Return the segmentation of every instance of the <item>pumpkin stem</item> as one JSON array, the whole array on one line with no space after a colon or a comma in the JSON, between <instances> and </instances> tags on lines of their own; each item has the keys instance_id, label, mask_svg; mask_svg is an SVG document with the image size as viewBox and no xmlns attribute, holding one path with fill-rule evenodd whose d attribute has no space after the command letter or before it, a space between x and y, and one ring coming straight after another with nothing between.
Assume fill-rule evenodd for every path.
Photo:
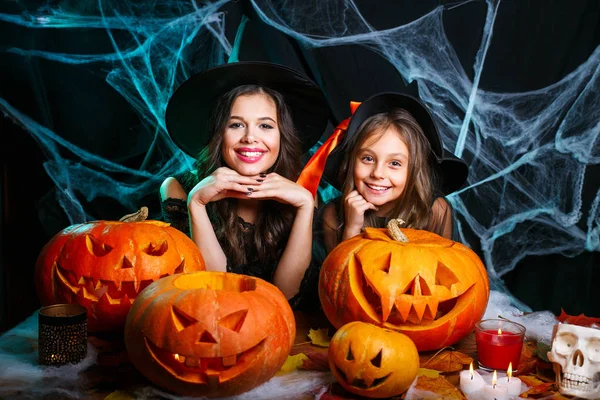
<instances>
[{"instance_id":1,"label":"pumpkin stem","mask_svg":"<svg viewBox=\"0 0 600 400\"><path fill-rule=\"evenodd\" d=\"M148 207L144 206L142 206L138 211L134 213L128 214L120 218L119 221L124 222L138 222L146 220L149 214L148 209Z\"/></svg>"},{"instance_id":2,"label":"pumpkin stem","mask_svg":"<svg viewBox=\"0 0 600 400\"><path fill-rule=\"evenodd\" d=\"M400 226L405 223L405 221L399 218L395 218L390 220L387 224L387 228L391 235L394 240L407 243L409 241L406 235L401 231Z\"/></svg>"}]
</instances>

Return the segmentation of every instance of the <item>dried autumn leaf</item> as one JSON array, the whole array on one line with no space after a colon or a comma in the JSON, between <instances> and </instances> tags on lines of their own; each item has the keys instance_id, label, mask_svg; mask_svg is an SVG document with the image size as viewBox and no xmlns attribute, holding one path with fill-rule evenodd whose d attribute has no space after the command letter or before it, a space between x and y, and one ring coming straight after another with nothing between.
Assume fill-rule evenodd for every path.
<instances>
[{"instance_id":1,"label":"dried autumn leaf","mask_svg":"<svg viewBox=\"0 0 600 400\"><path fill-rule=\"evenodd\" d=\"M280 375L288 373L298 369L302 366L303 362L308 359L307 355L303 353L299 353L292 356L288 356L286 360L281 368L277 373L277 375Z\"/></svg>"},{"instance_id":2,"label":"dried autumn leaf","mask_svg":"<svg viewBox=\"0 0 600 400\"><path fill-rule=\"evenodd\" d=\"M526 398L530 396L536 395L544 393L551 392L557 393L557 387L555 382L541 382L541 383L530 388L526 391L519 395L519 397Z\"/></svg>"},{"instance_id":3,"label":"dried autumn leaf","mask_svg":"<svg viewBox=\"0 0 600 400\"><path fill-rule=\"evenodd\" d=\"M440 377L440 371L435 370L426 368L420 368L419 367L417 376L425 376L429 378L437 378L439 375Z\"/></svg>"},{"instance_id":4,"label":"dried autumn leaf","mask_svg":"<svg viewBox=\"0 0 600 400\"><path fill-rule=\"evenodd\" d=\"M307 351L306 354L308 358L304 360L300 368L304 370L315 371L329 371L330 369L328 359L328 355L326 351Z\"/></svg>"},{"instance_id":5,"label":"dried autumn leaf","mask_svg":"<svg viewBox=\"0 0 600 400\"><path fill-rule=\"evenodd\" d=\"M420 376L417 378L417 382L414 389L429 391L439 395L445 399L457 399L462 400L466 399L463 393L447 380L444 376L441 375L436 378L429 378L425 376Z\"/></svg>"},{"instance_id":6,"label":"dried autumn leaf","mask_svg":"<svg viewBox=\"0 0 600 400\"><path fill-rule=\"evenodd\" d=\"M473 360L471 357L465 354L458 351L452 351L446 350L435 355L424 364L423 363L423 367L428 367L428 368L443 372L453 372L462 370L464 365L469 365Z\"/></svg>"},{"instance_id":7,"label":"dried autumn leaf","mask_svg":"<svg viewBox=\"0 0 600 400\"><path fill-rule=\"evenodd\" d=\"M600 324L600 318L588 317L583 313L577 316L573 316L568 314L561 308L561 313L558 319L561 323L565 323L582 326L589 327L595 324Z\"/></svg>"},{"instance_id":8,"label":"dried autumn leaf","mask_svg":"<svg viewBox=\"0 0 600 400\"><path fill-rule=\"evenodd\" d=\"M328 328L321 328L316 330L310 329L309 330L308 336L311 340L311 344L322 347L329 347L330 341L328 334Z\"/></svg>"},{"instance_id":9,"label":"dried autumn leaf","mask_svg":"<svg viewBox=\"0 0 600 400\"><path fill-rule=\"evenodd\" d=\"M541 371L552 369L552 364L539 357L539 349L537 341L525 341L521 353L518 371L515 372L515 376L519 376L526 375L533 372L543 372Z\"/></svg>"}]
</instances>

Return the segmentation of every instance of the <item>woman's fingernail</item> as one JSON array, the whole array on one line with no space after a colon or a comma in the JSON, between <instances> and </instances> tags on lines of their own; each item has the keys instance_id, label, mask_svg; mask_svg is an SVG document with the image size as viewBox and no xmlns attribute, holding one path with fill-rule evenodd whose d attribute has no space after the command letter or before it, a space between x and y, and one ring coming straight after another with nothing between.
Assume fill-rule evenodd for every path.
<instances>
[{"instance_id":1,"label":"woman's fingernail","mask_svg":"<svg viewBox=\"0 0 600 400\"><path fill-rule=\"evenodd\" d=\"M261 179L257 179L256 178L257 182L261 182L261 183L265 180Z\"/></svg>"},{"instance_id":2,"label":"woman's fingernail","mask_svg":"<svg viewBox=\"0 0 600 400\"><path fill-rule=\"evenodd\" d=\"M260 173L259 176L263 178L264 178L268 175L265 173Z\"/></svg>"},{"instance_id":3,"label":"woman's fingernail","mask_svg":"<svg viewBox=\"0 0 600 400\"><path fill-rule=\"evenodd\" d=\"M248 191L246 194L246 196L250 196L253 192L252 191Z\"/></svg>"},{"instance_id":4,"label":"woman's fingernail","mask_svg":"<svg viewBox=\"0 0 600 400\"><path fill-rule=\"evenodd\" d=\"M247 188L248 192L253 192L254 190L255 189L249 187Z\"/></svg>"}]
</instances>

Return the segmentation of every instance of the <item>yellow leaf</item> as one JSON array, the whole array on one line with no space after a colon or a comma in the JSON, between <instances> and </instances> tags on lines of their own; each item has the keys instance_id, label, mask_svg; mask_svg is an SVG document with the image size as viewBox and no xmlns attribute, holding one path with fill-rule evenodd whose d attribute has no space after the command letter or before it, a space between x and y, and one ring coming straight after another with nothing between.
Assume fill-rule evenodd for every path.
<instances>
[{"instance_id":1,"label":"yellow leaf","mask_svg":"<svg viewBox=\"0 0 600 400\"><path fill-rule=\"evenodd\" d=\"M330 341L328 334L328 329L326 328L321 328L317 330L309 329L308 337L311 339L311 343L317 346L324 347L329 347Z\"/></svg>"},{"instance_id":2,"label":"yellow leaf","mask_svg":"<svg viewBox=\"0 0 600 400\"><path fill-rule=\"evenodd\" d=\"M134 400L135 398L136 397L131 396L128 392L120 390L118 390L113 392L104 398L104 400Z\"/></svg>"},{"instance_id":3,"label":"yellow leaf","mask_svg":"<svg viewBox=\"0 0 600 400\"><path fill-rule=\"evenodd\" d=\"M281 368L276 374L279 375L285 374L299 369L303 364L304 360L308 360L310 358L306 354L302 353L297 354L292 356L288 356L285 362Z\"/></svg>"},{"instance_id":4,"label":"yellow leaf","mask_svg":"<svg viewBox=\"0 0 600 400\"><path fill-rule=\"evenodd\" d=\"M440 375L440 371L435 370L431 369L423 368L419 368L417 377L418 376L425 376L429 378L435 379L436 378Z\"/></svg>"}]
</instances>

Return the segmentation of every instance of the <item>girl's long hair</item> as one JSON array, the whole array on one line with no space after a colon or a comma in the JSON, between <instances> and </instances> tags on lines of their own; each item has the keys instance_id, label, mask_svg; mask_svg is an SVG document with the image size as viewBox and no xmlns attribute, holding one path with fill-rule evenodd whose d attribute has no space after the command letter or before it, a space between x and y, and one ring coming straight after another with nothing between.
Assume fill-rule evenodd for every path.
<instances>
[{"instance_id":1,"label":"girl's long hair","mask_svg":"<svg viewBox=\"0 0 600 400\"><path fill-rule=\"evenodd\" d=\"M406 184L404 190L395 203L390 214L382 218L378 218L374 210L368 210L365 214L365 227L384 227L388 220L392 218L402 218L405 222L405 227L420 229L425 229L428 223L435 192L439 179L433 164L435 159L429 143L421 127L412 115L404 109L395 109L388 112L373 115L364 121L358 129L353 141L348 143L345 159L340 170L340 176L344 177L341 200L342 202L338 208L339 234L341 240L345 218L343 200L355 187L353 173L358 154L363 145L370 139L377 140L387 131L391 129L397 133L406 145L409 151L409 159Z\"/></svg>"},{"instance_id":2,"label":"girl's long hair","mask_svg":"<svg viewBox=\"0 0 600 400\"><path fill-rule=\"evenodd\" d=\"M196 161L196 167L199 179L210 175L218 168L226 165L222 156L223 135L228 124L233 103L240 96L263 94L272 99L276 104L280 138L280 151L275 163L267 172L274 172L295 182L301 171L301 143L296 133L290 111L281 94L271 89L255 85L242 85L221 96L215 104L209 124L209 134L212 138L208 145L199 154ZM267 265L276 262L289 236L296 211L292 206L271 200L264 200L255 221L255 232L253 240L259 262ZM227 198L216 202L212 202L207 205L207 211L215 229L216 235L227 257L229 265L243 265L249 262L245 249L243 237L243 228L238 221L237 212L238 199Z\"/></svg>"}]
</instances>

